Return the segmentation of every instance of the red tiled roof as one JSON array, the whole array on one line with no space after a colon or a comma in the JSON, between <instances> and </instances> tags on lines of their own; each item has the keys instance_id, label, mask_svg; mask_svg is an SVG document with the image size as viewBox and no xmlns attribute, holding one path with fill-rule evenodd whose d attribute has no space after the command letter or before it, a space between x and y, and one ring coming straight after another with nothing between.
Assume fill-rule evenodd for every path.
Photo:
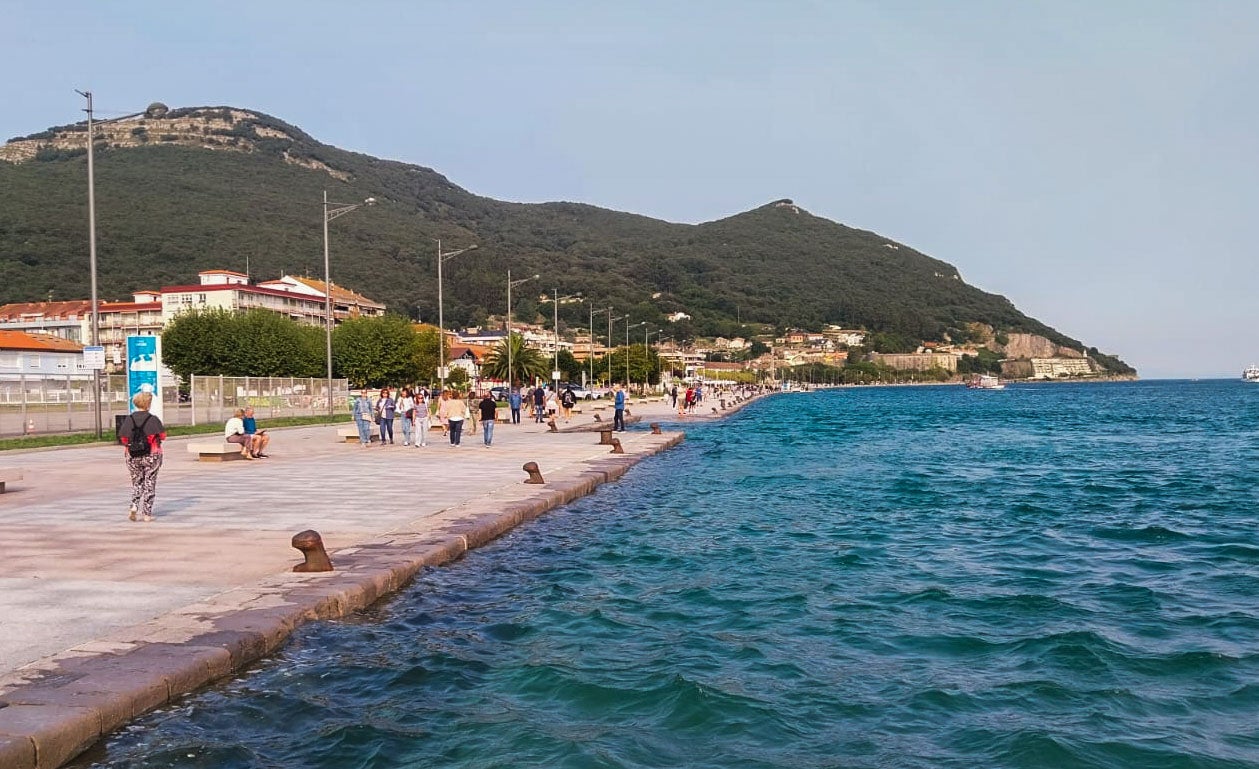
<instances>
[{"instance_id":1,"label":"red tiled roof","mask_svg":"<svg viewBox=\"0 0 1259 769\"><path fill-rule=\"evenodd\" d=\"M19 320L24 316L30 317L37 316L53 319L66 319L74 317L85 317L91 314L91 300L71 300L69 301L14 303L0 306L0 318L7 320Z\"/></svg>"},{"instance_id":2,"label":"red tiled roof","mask_svg":"<svg viewBox=\"0 0 1259 769\"><path fill-rule=\"evenodd\" d=\"M48 334L34 334L8 330L0 330L0 349L11 350L80 352L83 348L81 344Z\"/></svg>"}]
</instances>

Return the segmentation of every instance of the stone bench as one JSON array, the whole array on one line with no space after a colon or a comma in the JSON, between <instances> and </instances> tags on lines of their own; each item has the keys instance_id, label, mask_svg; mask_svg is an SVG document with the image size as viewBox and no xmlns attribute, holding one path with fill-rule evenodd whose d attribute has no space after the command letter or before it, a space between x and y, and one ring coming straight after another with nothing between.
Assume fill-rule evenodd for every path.
<instances>
[{"instance_id":1,"label":"stone bench","mask_svg":"<svg viewBox=\"0 0 1259 769\"><path fill-rule=\"evenodd\" d=\"M353 443L360 443L360 438L357 426L351 426L338 428L337 433L337 438L338 442ZM370 441L375 441L379 439L379 435L373 424L373 428L370 432Z\"/></svg>"},{"instance_id":2,"label":"stone bench","mask_svg":"<svg viewBox=\"0 0 1259 769\"><path fill-rule=\"evenodd\" d=\"M241 454L241 445L221 440L212 441L197 441L187 444L187 452L198 455L198 461L219 462L245 458Z\"/></svg>"},{"instance_id":3,"label":"stone bench","mask_svg":"<svg viewBox=\"0 0 1259 769\"><path fill-rule=\"evenodd\" d=\"M23 476L21 470L17 468L0 468L0 494L5 493L7 482L14 482L22 480Z\"/></svg>"}]
</instances>

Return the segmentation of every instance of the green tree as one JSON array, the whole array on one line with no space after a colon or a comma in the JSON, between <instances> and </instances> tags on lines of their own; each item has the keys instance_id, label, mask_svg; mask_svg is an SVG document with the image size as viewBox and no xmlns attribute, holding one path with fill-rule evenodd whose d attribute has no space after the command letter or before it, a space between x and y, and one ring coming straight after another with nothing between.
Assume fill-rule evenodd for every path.
<instances>
[{"instance_id":1,"label":"green tree","mask_svg":"<svg viewBox=\"0 0 1259 769\"><path fill-rule=\"evenodd\" d=\"M580 382L582 379L582 373L589 370L586 364L578 361L570 350L562 349L558 352L558 368L561 372L561 377L563 381L572 382Z\"/></svg>"},{"instance_id":2,"label":"green tree","mask_svg":"<svg viewBox=\"0 0 1259 769\"><path fill-rule=\"evenodd\" d=\"M225 373L240 376L291 376L308 377L317 376L325 370L324 334L320 328L300 325L292 320L263 309L255 309L229 318L230 337L226 342L229 354Z\"/></svg>"},{"instance_id":3,"label":"green tree","mask_svg":"<svg viewBox=\"0 0 1259 769\"><path fill-rule=\"evenodd\" d=\"M419 337L408 319L395 315L388 315L381 317L363 317L350 319L335 328L333 335L333 350L334 370L356 387L377 387L415 381L419 373L418 364L421 354Z\"/></svg>"},{"instance_id":4,"label":"green tree","mask_svg":"<svg viewBox=\"0 0 1259 769\"><path fill-rule=\"evenodd\" d=\"M227 345L229 338L232 314L224 310L206 310L181 313L168 323L162 334L162 349L163 361L182 381L187 382L191 375L213 375L224 374L229 355Z\"/></svg>"},{"instance_id":5,"label":"green tree","mask_svg":"<svg viewBox=\"0 0 1259 769\"><path fill-rule=\"evenodd\" d=\"M488 354L481 366L482 375L489 378L499 379L513 383L529 382L535 377L548 378L550 365L538 349L528 346L520 334L513 332ZM508 350L510 345L510 357Z\"/></svg>"},{"instance_id":6,"label":"green tree","mask_svg":"<svg viewBox=\"0 0 1259 769\"><path fill-rule=\"evenodd\" d=\"M625 383L628 357L628 372L631 383L642 384L645 379L651 383L659 383L660 365L659 359L654 350L645 350L643 344L619 347L598 361L595 366L596 377L606 377L610 360L613 381Z\"/></svg>"}]
</instances>

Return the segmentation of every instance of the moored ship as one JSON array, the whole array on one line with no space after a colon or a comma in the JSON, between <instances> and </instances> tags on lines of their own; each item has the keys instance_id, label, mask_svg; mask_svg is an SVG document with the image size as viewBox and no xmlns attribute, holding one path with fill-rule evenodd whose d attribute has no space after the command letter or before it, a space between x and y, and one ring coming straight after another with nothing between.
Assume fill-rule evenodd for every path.
<instances>
[{"instance_id":1,"label":"moored ship","mask_svg":"<svg viewBox=\"0 0 1259 769\"><path fill-rule=\"evenodd\" d=\"M1245 369L1242 376L1243 381L1259 383L1259 365L1252 364Z\"/></svg>"},{"instance_id":2,"label":"moored ship","mask_svg":"<svg viewBox=\"0 0 1259 769\"><path fill-rule=\"evenodd\" d=\"M966 385L969 389L992 390L1005 390L1005 385L998 377L990 375L974 375L967 381Z\"/></svg>"}]
</instances>

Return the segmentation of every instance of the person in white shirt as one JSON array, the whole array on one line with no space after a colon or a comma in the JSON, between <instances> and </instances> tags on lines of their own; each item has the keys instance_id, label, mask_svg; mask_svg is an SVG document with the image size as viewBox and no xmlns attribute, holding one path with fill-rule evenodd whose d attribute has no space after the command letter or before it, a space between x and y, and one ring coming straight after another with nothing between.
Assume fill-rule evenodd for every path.
<instances>
[{"instance_id":1,"label":"person in white shirt","mask_svg":"<svg viewBox=\"0 0 1259 769\"><path fill-rule=\"evenodd\" d=\"M254 459L250 449L251 439L245 432L243 420L244 410L237 409L227 421L224 428L224 437L227 442L241 444L241 456L250 460Z\"/></svg>"}]
</instances>

